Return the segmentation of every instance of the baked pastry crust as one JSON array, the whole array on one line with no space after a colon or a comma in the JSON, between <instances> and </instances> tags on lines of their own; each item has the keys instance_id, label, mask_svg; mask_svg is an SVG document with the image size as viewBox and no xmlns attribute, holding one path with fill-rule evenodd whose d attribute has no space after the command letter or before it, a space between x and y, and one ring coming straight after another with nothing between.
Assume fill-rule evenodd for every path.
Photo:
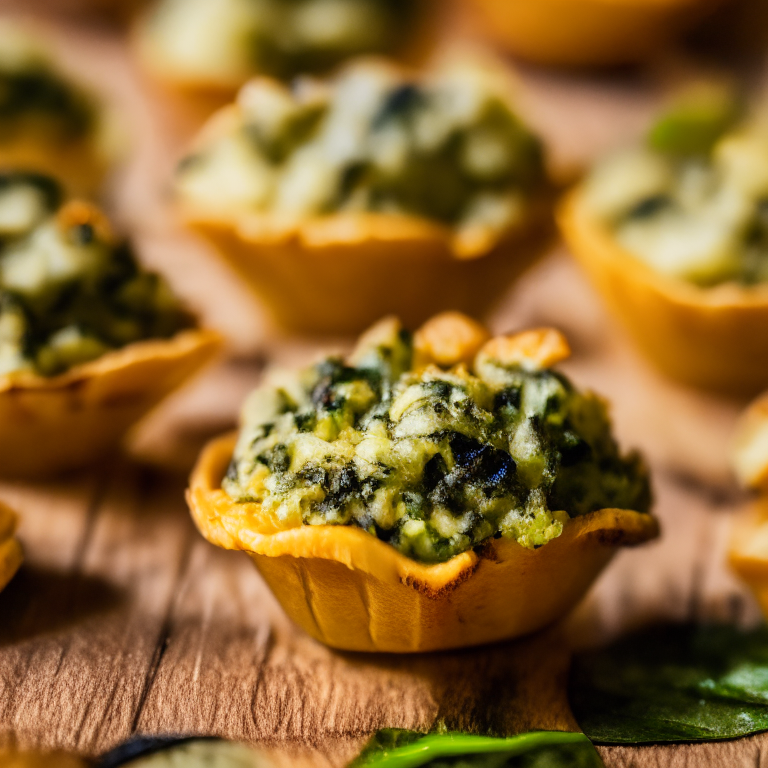
<instances>
[{"instance_id":1,"label":"baked pastry crust","mask_svg":"<svg viewBox=\"0 0 768 768\"><path fill-rule=\"evenodd\" d=\"M206 330L184 330L169 340L156 339L134 343L85 364L79 365L56 377L46 378L27 371L16 372L0 377L0 473L9 476L34 477L48 475L90 463L115 446L130 428L163 399L213 358L222 345L219 333Z\"/></svg>"},{"instance_id":2,"label":"baked pastry crust","mask_svg":"<svg viewBox=\"0 0 768 768\"><path fill-rule=\"evenodd\" d=\"M206 217L203 212L186 209L180 214L187 227L204 238L258 296L281 327L296 333L357 333L385 314L397 314L407 326L415 326L448 306L474 316L486 314L501 298L511 284L549 248L551 238L545 215L533 215L528 232L513 232L478 252L457 254L451 229L414 217L364 213L342 214L302 222L300 227L282 231L269 220L255 215L234 221Z\"/></svg>"}]
</instances>

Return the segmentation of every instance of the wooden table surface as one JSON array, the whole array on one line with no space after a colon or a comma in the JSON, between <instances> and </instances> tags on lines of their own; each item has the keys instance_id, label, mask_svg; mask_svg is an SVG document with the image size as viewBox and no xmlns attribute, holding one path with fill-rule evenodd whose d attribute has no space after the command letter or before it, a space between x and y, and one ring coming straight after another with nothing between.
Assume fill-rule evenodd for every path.
<instances>
[{"instance_id":1,"label":"wooden table surface","mask_svg":"<svg viewBox=\"0 0 768 768\"><path fill-rule=\"evenodd\" d=\"M51 484L0 484L0 497L19 511L27 562L0 598L0 746L57 747L95 756L136 733L214 734L270 746L286 764L342 766L370 731L380 727L428 728L439 721L450 727L502 733L574 726L563 688L571 649L602 643L646 621L719 618L748 623L759 620L756 604L723 565L726 535L734 513L745 503L728 470L728 443L741 403L721 400L669 384L638 358L562 248L556 249L512 289L490 323L496 331L550 323L566 331L575 353L564 369L581 385L593 387L612 400L617 431L624 444L641 447L652 466L663 539L649 546L620 553L579 608L559 627L518 642L452 653L397 657L336 653L311 640L289 622L246 557L209 546L193 528L183 497L187 474L204 440L233 426L242 397L256 384L266 362L298 361L317 353L317 345L275 336L241 286L200 246L175 230L164 201L168 174L194 119L140 77L117 33L56 23L46 24L52 40L71 66L93 80L122 112L132 149L113 196L114 213L135 237L147 262L166 271L181 294L232 341L229 355L142 426L126 456L106 457L102 465ZM679 56L645 72L571 78L528 69L522 73L521 100L528 116L548 138L560 163L582 161L639 131L668 85L699 70ZM693 746L600 749L607 766L768 767L768 734L737 741Z\"/></svg>"}]
</instances>

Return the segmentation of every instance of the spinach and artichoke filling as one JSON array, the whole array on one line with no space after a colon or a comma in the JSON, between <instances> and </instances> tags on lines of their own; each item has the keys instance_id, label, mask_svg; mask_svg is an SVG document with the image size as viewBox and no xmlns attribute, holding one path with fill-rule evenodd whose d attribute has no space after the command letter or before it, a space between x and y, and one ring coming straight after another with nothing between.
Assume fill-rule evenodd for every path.
<instances>
[{"instance_id":1,"label":"spinach and artichoke filling","mask_svg":"<svg viewBox=\"0 0 768 768\"><path fill-rule=\"evenodd\" d=\"M45 176L18 173L0 175L0 376L23 370L48 377L137 341L152 338L166 338L193 324L191 316L183 309L162 278L140 268L127 244L115 240L103 215L90 205L73 201L62 205L62 193L57 183Z\"/></svg>"},{"instance_id":2,"label":"spinach and artichoke filling","mask_svg":"<svg viewBox=\"0 0 768 768\"><path fill-rule=\"evenodd\" d=\"M204 142L197 152L183 160L176 175L178 196L210 213L261 212L287 222L344 211L367 211L423 217L469 232L499 232L523 223L533 200L546 185L542 146L511 109L506 83L497 72L465 63L449 66L419 81L404 79L402 74L382 64L367 62L349 67L330 85L304 79L296 82L292 89L266 79L252 81L241 90L228 130Z\"/></svg>"},{"instance_id":3,"label":"spinach and artichoke filling","mask_svg":"<svg viewBox=\"0 0 768 768\"><path fill-rule=\"evenodd\" d=\"M417 365L412 337L394 321L385 321L364 338L349 359L331 357L300 373L276 373L251 396L244 409L241 435L222 487L236 502L258 502L264 515L281 529L309 525L357 525L418 561L442 562L492 537L506 536L531 549L558 537L569 518L605 508L624 508L647 512L650 504L649 476L638 454L622 455L612 434L605 403L594 394L578 392L560 372L518 364L505 364L480 350L472 366Z\"/></svg>"},{"instance_id":4,"label":"spinach and artichoke filling","mask_svg":"<svg viewBox=\"0 0 768 768\"><path fill-rule=\"evenodd\" d=\"M324 71L354 54L395 52L409 36L416 20L419 3L414 0L160 0L147 20L144 32L147 53L156 69L167 69L167 74L202 83L240 84L255 72L286 79L301 73Z\"/></svg>"},{"instance_id":5,"label":"spinach and artichoke filling","mask_svg":"<svg viewBox=\"0 0 768 768\"><path fill-rule=\"evenodd\" d=\"M737 98L721 88L709 87L693 91L652 127L644 146L619 153L597 165L586 185L586 201L591 213L607 223L620 245L659 272L706 287L728 282L750 285L768 281L768 124L756 118L744 118Z\"/></svg>"},{"instance_id":6,"label":"spinach and artichoke filling","mask_svg":"<svg viewBox=\"0 0 768 768\"><path fill-rule=\"evenodd\" d=\"M0 27L0 143L11 140L41 141L46 143L63 144L88 138L97 132L101 118L98 106L92 96L59 72L39 44L25 32L14 25L3 23Z\"/></svg>"}]
</instances>

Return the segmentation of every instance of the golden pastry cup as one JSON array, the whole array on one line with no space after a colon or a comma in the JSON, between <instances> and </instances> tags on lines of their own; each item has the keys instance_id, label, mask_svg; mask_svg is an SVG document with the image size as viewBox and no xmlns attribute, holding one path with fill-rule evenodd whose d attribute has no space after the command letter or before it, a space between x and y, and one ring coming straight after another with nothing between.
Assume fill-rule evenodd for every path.
<instances>
[{"instance_id":1,"label":"golden pastry cup","mask_svg":"<svg viewBox=\"0 0 768 768\"><path fill-rule=\"evenodd\" d=\"M628 510L606 509L568 521L561 536L532 551L507 538L493 539L475 551L464 552L443 563L428 565L414 561L374 536L354 526L305 526L279 531L263 519L258 503L236 503L220 487L233 453L237 435L229 435L212 441L204 450L193 473L187 498L194 520L204 537L221 548L246 551L290 618L315 639L340 650L406 653L465 647L514 638L542 628L563 616L576 604L620 547L640 544L658 535L658 523L651 515Z\"/></svg>"},{"instance_id":2,"label":"golden pastry cup","mask_svg":"<svg viewBox=\"0 0 768 768\"><path fill-rule=\"evenodd\" d=\"M8 476L35 477L50 475L92 463L114 447L131 427L163 399L212 359L221 346L220 334L205 330L186 330L167 340L151 340L134 343L55 377L45 378L30 372L17 372L0 377L0 474Z\"/></svg>"},{"instance_id":3,"label":"golden pastry cup","mask_svg":"<svg viewBox=\"0 0 768 768\"><path fill-rule=\"evenodd\" d=\"M17 525L17 518L14 512L0 501L0 591L4 588L16 573L23 560L23 555L20 543L15 537Z\"/></svg>"},{"instance_id":4,"label":"golden pastry cup","mask_svg":"<svg viewBox=\"0 0 768 768\"><path fill-rule=\"evenodd\" d=\"M391 313L400 316L406 326L416 326L443 309L453 308L473 316L486 316L514 282L549 246L550 238L545 216L534 212L529 231L509 233L477 254L457 255L451 230L420 218L371 213L341 214L304 221L297 227L282 230L276 222L256 215L235 220L215 218L187 207L180 215L188 228L207 240L261 300L279 326L289 332L309 334L344 334L361 332L381 316Z\"/></svg>"},{"instance_id":5,"label":"golden pastry cup","mask_svg":"<svg viewBox=\"0 0 768 768\"><path fill-rule=\"evenodd\" d=\"M485 33L515 55L538 64L579 67L623 64L639 61L652 54L702 17L716 4L718 0L513 0L465 0L473 9Z\"/></svg>"},{"instance_id":6,"label":"golden pastry cup","mask_svg":"<svg viewBox=\"0 0 768 768\"><path fill-rule=\"evenodd\" d=\"M635 257L616 241L609 229L587 211L583 193L578 189L568 196L559 209L558 221L566 243L610 309L626 328L639 348L662 372L683 383L730 395L754 395L768 384L768 284L745 288L731 283L704 289L684 280L662 275Z\"/></svg>"}]
</instances>

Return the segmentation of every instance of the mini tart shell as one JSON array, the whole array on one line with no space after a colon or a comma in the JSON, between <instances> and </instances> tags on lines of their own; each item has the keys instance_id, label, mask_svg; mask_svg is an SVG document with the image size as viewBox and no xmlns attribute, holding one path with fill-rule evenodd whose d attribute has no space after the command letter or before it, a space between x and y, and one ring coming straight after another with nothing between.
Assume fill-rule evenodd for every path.
<instances>
[{"instance_id":1,"label":"mini tart shell","mask_svg":"<svg viewBox=\"0 0 768 768\"><path fill-rule=\"evenodd\" d=\"M192 476L187 498L198 529L209 541L224 548L246 551L289 616L313 638L340 650L408 653L472 646L520 636L538 630L563 616L576 604L619 547L639 544L658 536L658 522L648 514L625 510L602 510L568 522L561 536L537 550L529 550L511 540L500 538L439 564L427 565L408 558L389 545L355 526L305 526L279 531L262 518L259 505L235 503L220 487L235 445L235 434L212 441L205 449Z\"/></svg>"},{"instance_id":2,"label":"mini tart shell","mask_svg":"<svg viewBox=\"0 0 768 768\"><path fill-rule=\"evenodd\" d=\"M509 233L478 253L464 259L456 255L449 229L418 218L380 214L341 214L304 221L300 226L282 230L267 218L253 216L235 220L216 219L186 208L180 215L188 228L204 238L258 296L279 326L288 331L309 334L359 333L383 315L396 314L406 326L416 326L442 310L455 309L473 316L485 316L512 284L550 245L551 227L544 223L548 217L533 211L530 231Z\"/></svg>"},{"instance_id":3,"label":"mini tart shell","mask_svg":"<svg viewBox=\"0 0 768 768\"><path fill-rule=\"evenodd\" d=\"M572 66L593 66L623 64L642 60L706 14L719 0L514 0L464 0L474 11L485 33L511 52L527 60L547 65Z\"/></svg>"},{"instance_id":4,"label":"mini tart shell","mask_svg":"<svg viewBox=\"0 0 768 768\"><path fill-rule=\"evenodd\" d=\"M23 561L23 555L20 543L15 537L17 525L17 518L14 512L0 501L0 591L4 588L15 574Z\"/></svg>"},{"instance_id":5,"label":"mini tart shell","mask_svg":"<svg viewBox=\"0 0 768 768\"><path fill-rule=\"evenodd\" d=\"M221 346L221 338L216 332L202 330L187 330L169 339L138 342L104 355L95 361L75 367L60 376L45 378L29 372L20 372L0 377L0 474L8 476L33 477L49 475L91 463L113 448L133 425L169 394L212 359Z\"/></svg>"},{"instance_id":6,"label":"mini tart shell","mask_svg":"<svg viewBox=\"0 0 768 768\"><path fill-rule=\"evenodd\" d=\"M731 395L754 395L768 384L768 285L744 288L732 283L703 289L683 280L661 275L620 246L607 228L585 211L583 192L578 189L568 196L560 207L558 219L561 231L571 251L616 317L621 321L643 353L664 373L683 383Z\"/></svg>"}]
</instances>

